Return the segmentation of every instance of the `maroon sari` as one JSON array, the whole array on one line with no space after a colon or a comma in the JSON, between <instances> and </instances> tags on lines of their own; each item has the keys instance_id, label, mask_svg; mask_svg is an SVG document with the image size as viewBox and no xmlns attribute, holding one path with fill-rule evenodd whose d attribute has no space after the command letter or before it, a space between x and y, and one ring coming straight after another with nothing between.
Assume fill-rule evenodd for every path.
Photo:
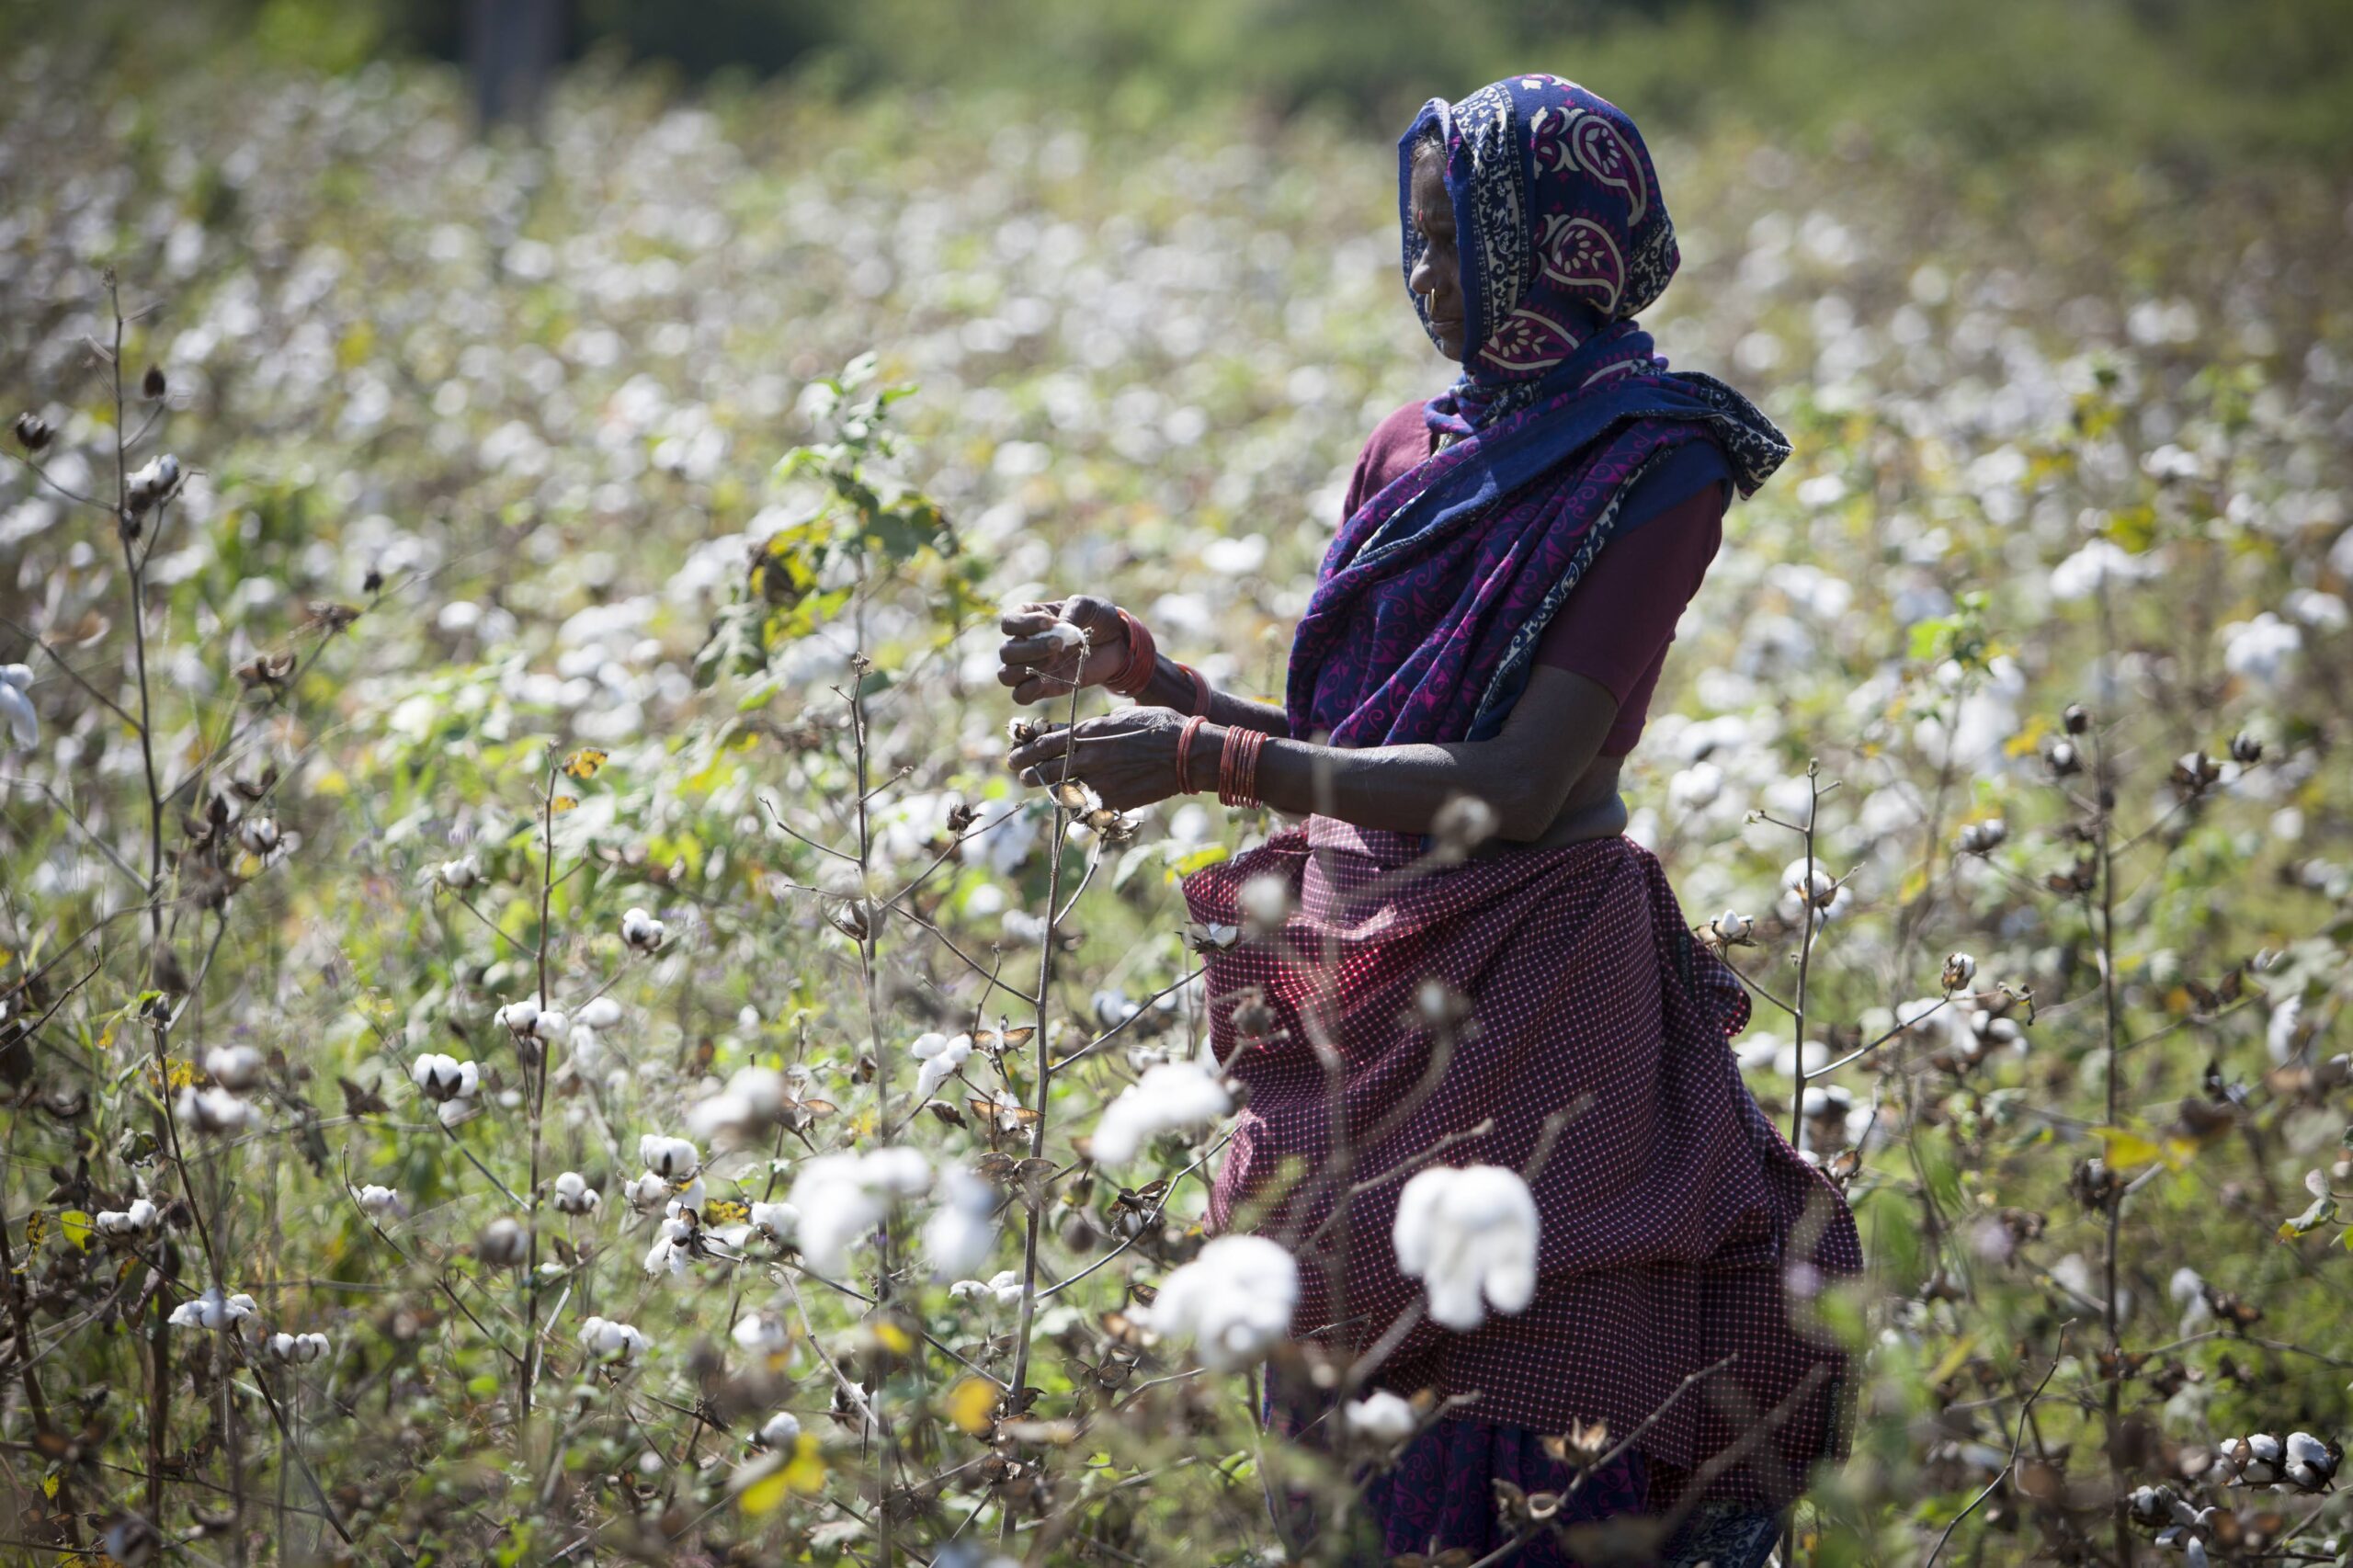
<instances>
[{"instance_id":1,"label":"maroon sari","mask_svg":"<svg viewBox=\"0 0 2353 1568\"><path fill-rule=\"evenodd\" d=\"M1702 1468L1701 1496L1779 1505L1801 1492L1813 1461L1843 1452L1847 1357L1811 1311L1819 1290L1862 1267L1859 1239L1844 1201L1768 1123L1744 1085L1727 1043L1749 1017L1747 995L1719 958L1692 938L1656 858L1624 836L1414 869L1423 840L1319 817L1185 883L1194 919L1239 924L1238 890L1253 876L1281 878L1297 906L1281 928L1211 958L1208 986L1213 1049L1250 1093L1212 1189L1211 1228L1245 1222L1299 1248L1302 1280L1294 1333L1353 1359L1418 1309L1422 1287L1398 1271L1390 1235L1399 1190L1419 1155L1445 1140L1441 1161L1530 1168L1550 1117L1563 1119L1530 1184L1540 1217L1538 1296L1528 1311L1459 1335L1421 1319L1396 1339L1372 1382L1399 1391L1478 1395L1465 1414L1553 1434L1597 1418L1620 1436L1642 1431L1653 1507L1671 1507ZM1461 1001L1459 1022L1433 1024L1419 995L1431 976Z\"/></svg>"}]
</instances>

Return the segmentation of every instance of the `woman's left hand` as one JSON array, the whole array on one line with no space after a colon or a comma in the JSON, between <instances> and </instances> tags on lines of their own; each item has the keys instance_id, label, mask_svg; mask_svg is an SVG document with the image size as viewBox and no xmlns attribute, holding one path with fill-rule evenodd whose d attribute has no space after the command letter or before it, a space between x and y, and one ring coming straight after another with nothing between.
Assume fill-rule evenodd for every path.
<instances>
[{"instance_id":1,"label":"woman's left hand","mask_svg":"<svg viewBox=\"0 0 2353 1568\"><path fill-rule=\"evenodd\" d=\"M1028 786L1059 785L1065 776L1063 756L1069 755L1067 777L1091 787L1108 808L1125 812L1179 793L1176 767L1178 739L1187 719L1165 707L1128 708L1040 735L1012 750L1006 761ZM1196 762L1209 755L1205 735L1195 741Z\"/></svg>"}]
</instances>

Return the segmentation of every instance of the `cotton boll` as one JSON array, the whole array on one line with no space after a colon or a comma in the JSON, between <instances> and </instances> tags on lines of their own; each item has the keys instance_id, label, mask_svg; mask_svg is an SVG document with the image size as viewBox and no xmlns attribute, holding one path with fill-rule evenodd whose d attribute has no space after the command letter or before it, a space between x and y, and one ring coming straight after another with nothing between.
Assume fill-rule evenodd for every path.
<instances>
[{"instance_id":1,"label":"cotton boll","mask_svg":"<svg viewBox=\"0 0 2353 1568\"><path fill-rule=\"evenodd\" d=\"M193 1327L217 1331L225 1330L240 1321L251 1317L256 1310L253 1298L244 1293L226 1295L216 1286L175 1308L166 1321L174 1326Z\"/></svg>"},{"instance_id":2,"label":"cotton boll","mask_svg":"<svg viewBox=\"0 0 2353 1568\"><path fill-rule=\"evenodd\" d=\"M597 1029L607 1029L616 1027L622 1022L624 1015L620 1004L608 997L599 996L585 1003L578 1009L574 1018L575 1024Z\"/></svg>"},{"instance_id":3,"label":"cotton boll","mask_svg":"<svg viewBox=\"0 0 2353 1568\"><path fill-rule=\"evenodd\" d=\"M936 1279L950 1278L971 1273L987 1259L995 1244L998 1195L995 1187L963 1167L954 1165L944 1174L945 1196L926 1223L922 1240Z\"/></svg>"},{"instance_id":4,"label":"cotton boll","mask_svg":"<svg viewBox=\"0 0 2353 1568\"><path fill-rule=\"evenodd\" d=\"M518 1036L533 1033L540 1012L536 1000L527 998L506 1004L498 1008L494 1016L494 1021Z\"/></svg>"},{"instance_id":5,"label":"cotton boll","mask_svg":"<svg viewBox=\"0 0 2353 1568\"><path fill-rule=\"evenodd\" d=\"M633 1362L646 1353L650 1346L642 1334L632 1325L592 1315L583 1323L577 1337L595 1360L621 1364Z\"/></svg>"},{"instance_id":6,"label":"cotton boll","mask_svg":"<svg viewBox=\"0 0 2353 1568\"><path fill-rule=\"evenodd\" d=\"M382 1186L370 1184L360 1187L355 1195L358 1205L364 1212L377 1219L395 1218L404 1211L404 1204L397 1191Z\"/></svg>"},{"instance_id":7,"label":"cotton boll","mask_svg":"<svg viewBox=\"0 0 2353 1568\"><path fill-rule=\"evenodd\" d=\"M460 1062L443 1053L424 1053L414 1060L411 1070L412 1079L428 1100L445 1104L450 1101L472 1097L479 1085L479 1069L472 1061Z\"/></svg>"},{"instance_id":8,"label":"cotton boll","mask_svg":"<svg viewBox=\"0 0 2353 1568\"><path fill-rule=\"evenodd\" d=\"M1522 1312L1533 1298L1539 1217L1531 1192L1517 1172L1493 1165L1426 1168L1408 1181L1400 1197L1392 1235L1402 1272L1425 1281L1434 1321L1465 1333L1484 1323L1486 1304L1507 1314Z\"/></svg>"},{"instance_id":9,"label":"cotton boll","mask_svg":"<svg viewBox=\"0 0 2353 1568\"><path fill-rule=\"evenodd\" d=\"M641 1137L640 1158L649 1171L674 1184L691 1180L699 1170L699 1155L695 1144L685 1139L656 1134L646 1134Z\"/></svg>"},{"instance_id":10,"label":"cotton boll","mask_svg":"<svg viewBox=\"0 0 2353 1568\"><path fill-rule=\"evenodd\" d=\"M37 712L28 694L33 682L33 674L28 666L21 664L0 665L0 720L5 720L15 744L21 749L29 750L38 744L40 734Z\"/></svg>"},{"instance_id":11,"label":"cotton boll","mask_svg":"<svg viewBox=\"0 0 2353 1568\"><path fill-rule=\"evenodd\" d=\"M731 1332L731 1337L737 1346L748 1353L765 1358L782 1356L792 1347L793 1336L790 1324L779 1314L763 1312L749 1313L738 1320Z\"/></svg>"},{"instance_id":12,"label":"cotton boll","mask_svg":"<svg viewBox=\"0 0 2353 1568\"><path fill-rule=\"evenodd\" d=\"M202 1133L228 1133L241 1130L250 1122L253 1113L250 1104L220 1086L199 1089L190 1085L183 1087L175 1102L175 1119Z\"/></svg>"},{"instance_id":13,"label":"cotton boll","mask_svg":"<svg viewBox=\"0 0 2353 1568\"><path fill-rule=\"evenodd\" d=\"M920 1152L903 1146L889 1146L863 1153L847 1152L818 1156L801 1164L789 1200L799 1214L799 1243L804 1256L819 1269L830 1273L839 1270L849 1246L871 1233L884 1220L896 1201L922 1195L931 1182L930 1165Z\"/></svg>"},{"instance_id":14,"label":"cotton boll","mask_svg":"<svg viewBox=\"0 0 2353 1568\"><path fill-rule=\"evenodd\" d=\"M950 1037L937 1033L926 1033L912 1043L911 1052L919 1062L915 1096L918 1100L927 1100L969 1058L973 1048L971 1035L962 1033Z\"/></svg>"},{"instance_id":15,"label":"cotton boll","mask_svg":"<svg viewBox=\"0 0 2353 1568\"><path fill-rule=\"evenodd\" d=\"M716 1142L745 1138L775 1122L788 1096L783 1076L772 1068L751 1066L733 1074L723 1091L691 1107L686 1115L690 1130L699 1137Z\"/></svg>"},{"instance_id":16,"label":"cotton boll","mask_svg":"<svg viewBox=\"0 0 2353 1568\"><path fill-rule=\"evenodd\" d=\"M1091 1142L1093 1156L1098 1164L1120 1165L1133 1159L1144 1142L1162 1132L1206 1124L1232 1112L1232 1096L1218 1078L1193 1062L1169 1062L1151 1068L1108 1107Z\"/></svg>"},{"instance_id":17,"label":"cotton boll","mask_svg":"<svg viewBox=\"0 0 2353 1568\"><path fill-rule=\"evenodd\" d=\"M1153 1303L1136 1313L1155 1333L1192 1342L1202 1363L1215 1371L1233 1371L1259 1361L1288 1337L1299 1289L1298 1265L1290 1253L1271 1239L1252 1234L1227 1234L1210 1241L1194 1260L1167 1276Z\"/></svg>"},{"instance_id":18,"label":"cotton boll","mask_svg":"<svg viewBox=\"0 0 2353 1568\"><path fill-rule=\"evenodd\" d=\"M761 1446L771 1449L782 1449L793 1446L801 1433L801 1424L796 1416L789 1412L779 1412L768 1418L760 1428L758 1437Z\"/></svg>"},{"instance_id":19,"label":"cotton boll","mask_svg":"<svg viewBox=\"0 0 2353 1568\"><path fill-rule=\"evenodd\" d=\"M625 912L621 922L620 932L625 944L633 950L642 953L650 953L660 948L665 934L665 923L654 918L641 907L633 907Z\"/></svg>"},{"instance_id":20,"label":"cotton boll","mask_svg":"<svg viewBox=\"0 0 2353 1568\"><path fill-rule=\"evenodd\" d=\"M800 1218L798 1210L790 1204L782 1202L756 1201L750 1204L749 1216L751 1230L778 1244L789 1243L796 1233Z\"/></svg>"},{"instance_id":21,"label":"cotton boll","mask_svg":"<svg viewBox=\"0 0 2353 1568\"><path fill-rule=\"evenodd\" d=\"M234 1091L247 1090L259 1081L264 1066L264 1059L259 1051L251 1047L240 1045L212 1049L207 1051L203 1060L206 1073L223 1087Z\"/></svg>"},{"instance_id":22,"label":"cotton boll","mask_svg":"<svg viewBox=\"0 0 2353 1568\"><path fill-rule=\"evenodd\" d=\"M1395 1444L1411 1436L1418 1421L1411 1403L1389 1390L1374 1390L1363 1398L1347 1403L1342 1410L1347 1427L1352 1433L1380 1444Z\"/></svg>"},{"instance_id":23,"label":"cotton boll","mask_svg":"<svg viewBox=\"0 0 2353 1568\"><path fill-rule=\"evenodd\" d=\"M554 1204L561 1212L573 1216L584 1215L594 1211L601 1201L597 1189L588 1187L585 1178L578 1172L567 1171L558 1175L553 1187Z\"/></svg>"}]
</instances>

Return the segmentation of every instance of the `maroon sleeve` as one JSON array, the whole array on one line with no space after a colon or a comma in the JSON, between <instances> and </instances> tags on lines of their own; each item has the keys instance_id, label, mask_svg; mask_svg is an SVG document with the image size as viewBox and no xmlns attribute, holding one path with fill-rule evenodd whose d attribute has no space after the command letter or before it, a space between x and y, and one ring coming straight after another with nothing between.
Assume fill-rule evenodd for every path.
<instances>
[{"instance_id":1,"label":"maroon sleeve","mask_svg":"<svg viewBox=\"0 0 2353 1568\"><path fill-rule=\"evenodd\" d=\"M1711 483L1651 517L1624 537L1609 541L1553 617L1537 648L1535 663L1587 676L1619 699L1620 710L1601 749L1604 756L1625 756L1638 740L1677 619L1697 590L1719 547L1727 499L1723 484Z\"/></svg>"},{"instance_id":2,"label":"maroon sleeve","mask_svg":"<svg viewBox=\"0 0 2353 1568\"><path fill-rule=\"evenodd\" d=\"M1342 520L1353 516L1368 500L1429 455L1429 433L1424 419L1425 402L1419 400L1404 404L1386 417L1376 426L1362 450L1345 499Z\"/></svg>"}]
</instances>

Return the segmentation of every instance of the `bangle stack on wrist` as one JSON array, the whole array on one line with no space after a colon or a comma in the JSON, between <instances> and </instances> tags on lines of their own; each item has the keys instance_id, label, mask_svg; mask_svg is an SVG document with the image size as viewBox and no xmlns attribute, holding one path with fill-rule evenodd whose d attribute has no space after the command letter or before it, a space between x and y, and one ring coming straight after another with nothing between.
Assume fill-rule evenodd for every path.
<instances>
[{"instance_id":1,"label":"bangle stack on wrist","mask_svg":"<svg viewBox=\"0 0 2353 1568\"><path fill-rule=\"evenodd\" d=\"M1257 795L1256 778L1258 756L1266 737L1264 733L1237 725L1229 727L1220 756L1219 800L1228 806L1255 806L1261 803Z\"/></svg>"},{"instance_id":2,"label":"bangle stack on wrist","mask_svg":"<svg viewBox=\"0 0 2353 1568\"><path fill-rule=\"evenodd\" d=\"M1106 682L1107 688L1119 695L1131 697L1141 695L1156 670L1156 645L1150 630L1122 608L1116 612L1125 631L1129 653L1128 661L1121 669Z\"/></svg>"},{"instance_id":3,"label":"bangle stack on wrist","mask_svg":"<svg viewBox=\"0 0 2353 1568\"><path fill-rule=\"evenodd\" d=\"M1197 733L1209 722L1205 716L1196 715L1188 719L1180 731L1176 756L1176 777L1178 792L1189 794L1200 788L1193 782L1190 772L1189 751Z\"/></svg>"}]
</instances>

